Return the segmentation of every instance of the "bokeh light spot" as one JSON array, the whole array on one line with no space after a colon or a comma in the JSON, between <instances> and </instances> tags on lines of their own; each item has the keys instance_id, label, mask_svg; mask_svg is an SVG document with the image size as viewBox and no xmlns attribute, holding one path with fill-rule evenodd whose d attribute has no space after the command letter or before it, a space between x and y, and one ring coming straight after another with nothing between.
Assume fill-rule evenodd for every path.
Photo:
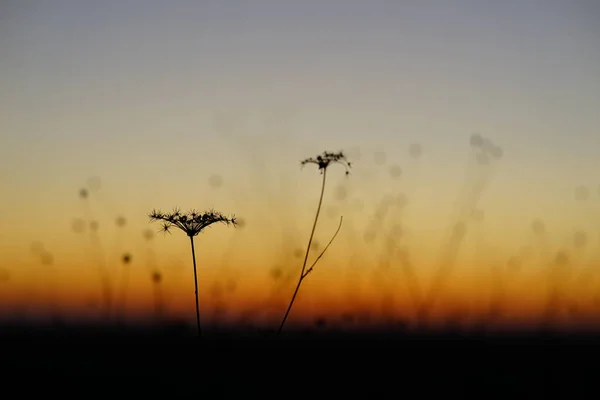
<instances>
[{"instance_id":1,"label":"bokeh light spot","mask_svg":"<svg viewBox=\"0 0 600 400\"><path fill-rule=\"evenodd\" d=\"M121 216L118 216L115 221L116 225L119 227L123 227L125 226L127 221L125 217Z\"/></svg>"},{"instance_id":2,"label":"bokeh light spot","mask_svg":"<svg viewBox=\"0 0 600 400\"><path fill-rule=\"evenodd\" d=\"M417 159L421 157L422 153L422 146L418 143L414 143L409 146L409 154L412 158Z\"/></svg>"},{"instance_id":3,"label":"bokeh light spot","mask_svg":"<svg viewBox=\"0 0 600 400\"><path fill-rule=\"evenodd\" d=\"M220 175L216 174L215 175L211 175L209 178L209 183L210 187L217 189L223 186L223 179Z\"/></svg>"},{"instance_id":4,"label":"bokeh light spot","mask_svg":"<svg viewBox=\"0 0 600 400\"><path fill-rule=\"evenodd\" d=\"M478 134L472 134L470 138L470 144L472 147L476 147L478 148L483 146L484 142L484 140L482 136Z\"/></svg>"},{"instance_id":5,"label":"bokeh light spot","mask_svg":"<svg viewBox=\"0 0 600 400\"><path fill-rule=\"evenodd\" d=\"M397 179L401 177L402 173L402 168L398 165L392 165L389 169L389 173L392 178Z\"/></svg>"},{"instance_id":6,"label":"bokeh light spot","mask_svg":"<svg viewBox=\"0 0 600 400\"><path fill-rule=\"evenodd\" d=\"M538 236L543 236L546 232L546 227L543 221L539 219L534 219L531 224L532 229L534 233Z\"/></svg>"}]
</instances>

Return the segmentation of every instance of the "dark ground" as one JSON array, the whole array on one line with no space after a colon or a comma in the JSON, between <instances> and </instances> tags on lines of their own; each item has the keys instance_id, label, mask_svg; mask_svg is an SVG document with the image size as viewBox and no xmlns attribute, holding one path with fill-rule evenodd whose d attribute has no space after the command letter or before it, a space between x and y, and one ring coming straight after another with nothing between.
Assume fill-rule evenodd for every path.
<instances>
[{"instance_id":1,"label":"dark ground","mask_svg":"<svg viewBox=\"0 0 600 400\"><path fill-rule=\"evenodd\" d=\"M583 399L600 398L600 336L589 334L528 333L496 334L448 332L409 333L370 331L349 333L284 331L278 340L271 335L231 329L211 332L199 340L192 328L177 325L159 328L122 328L91 326L31 326L13 325L0 326L1 391L18 390L19 398L37 394L67 398L85 398L129 396L159 398L294 398L302 395L335 399L340 397L397 398L522 398L526 399L545 398Z\"/></svg>"}]
</instances>

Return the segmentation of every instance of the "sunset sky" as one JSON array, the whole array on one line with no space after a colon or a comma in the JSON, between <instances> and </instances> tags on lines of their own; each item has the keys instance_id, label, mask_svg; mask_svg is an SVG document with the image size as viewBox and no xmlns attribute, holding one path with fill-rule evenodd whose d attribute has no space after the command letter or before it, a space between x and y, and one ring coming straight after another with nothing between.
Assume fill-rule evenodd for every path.
<instances>
[{"instance_id":1,"label":"sunset sky","mask_svg":"<svg viewBox=\"0 0 600 400\"><path fill-rule=\"evenodd\" d=\"M102 305L99 265L105 259L117 297L121 295L123 253L131 254L126 315L152 315L154 301L160 297L168 314L195 322L193 280L189 241L182 231L163 236L147 217L152 208L214 209L238 216L245 224L235 229L217 224L196 238L201 307L210 319L222 307L230 320L277 321L282 317L299 273L319 195L321 176L313 164L300 169L300 161L324 151L343 151L353 166L349 177L339 164L329 167L323 207L315 237L322 250L344 216L341 231L302 287L290 320L339 319L345 314L412 319L415 313L407 271L415 271L420 289L426 290L440 265L452 266L435 311L445 319L457 314L486 315L497 290L503 290L504 320L530 320L546 308L549 271L556 271L563 307L599 318L600 281L593 272L600 260L600 4L592 0L422 1L359 0L253 1L66 1L51 1L5 1L0 3L0 291L3 315L93 315ZM151 272L161 272L160 295L154 294ZM387 250L393 232L399 233L391 257ZM90 221L98 222L98 240L90 236ZM465 228L463 240L456 238L456 223ZM86 200L78 196L81 188L89 191ZM118 216L125 217L125 226L115 224ZM149 228L155 233L151 240L143 235ZM483 137L482 147L471 146Z\"/></svg>"}]
</instances>

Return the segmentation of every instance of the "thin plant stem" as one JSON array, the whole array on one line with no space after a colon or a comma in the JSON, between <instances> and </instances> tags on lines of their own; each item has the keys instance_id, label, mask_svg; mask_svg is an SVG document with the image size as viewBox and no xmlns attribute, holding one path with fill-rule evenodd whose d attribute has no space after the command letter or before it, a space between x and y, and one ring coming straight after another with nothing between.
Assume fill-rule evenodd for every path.
<instances>
[{"instance_id":1,"label":"thin plant stem","mask_svg":"<svg viewBox=\"0 0 600 400\"><path fill-rule=\"evenodd\" d=\"M126 312L126 305L128 294L129 287L130 267L130 260L127 255L127 258L123 258L122 273L122 284L120 296L119 307L119 322L122 322L123 317Z\"/></svg>"},{"instance_id":2,"label":"thin plant stem","mask_svg":"<svg viewBox=\"0 0 600 400\"><path fill-rule=\"evenodd\" d=\"M277 332L277 337L280 334L286 321L290 311L292 307L302 282L305 276L306 265L312 242L317 223L321 208L324 192L326 181L326 173L327 169L323 167L323 176L321 190L318 204L315 217L312 228L307 247L304 259L300 276L294 292L289 305Z\"/></svg>"},{"instance_id":3,"label":"thin plant stem","mask_svg":"<svg viewBox=\"0 0 600 400\"><path fill-rule=\"evenodd\" d=\"M330 246L335 238L339 232L341 228L343 220L343 215L342 217L341 215L339 224L334 234L328 243L323 250L315 260L312 264L310 268L306 269L306 270L303 275L302 278L303 279L312 271L314 267L324 254Z\"/></svg>"},{"instance_id":4,"label":"thin plant stem","mask_svg":"<svg viewBox=\"0 0 600 400\"><path fill-rule=\"evenodd\" d=\"M201 336L200 318L199 307L198 293L197 272L196 261L194 243L193 236L190 236L190 240L192 253L193 264L194 276L195 291L196 311L198 335L200 338Z\"/></svg>"},{"instance_id":5,"label":"thin plant stem","mask_svg":"<svg viewBox=\"0 0 600 400\"><path fill-rule=\"evenodd\" d=\"M162 226L161 231L165 233L170 233L170 229L175 227L186 233L190 240L194 273L195 294L198 337L201 337L201 332L198 294L197 271L194 243L193 237L199 234L206 228L217 223L223 223L227 225L237 225L237 221L235 216L227 217L219 212L212 210L200 213L194 210L182 214L177 207L172 213L164 213L158 210L153 210L149 215L151 221L162 221Z\"/></svg>"},{"instance_id":6,"label":"thin plant stem","mask_svg":"<svg viewBox=\"0 0 600 400\"><path fill-rule=\"evenodd\" d=\"M159 282L154 282L153 284L154 288L155 312L156 321L161 322L162 311L163 307L163 299L161 287L161 283Z\"/></svg>"}]
</instances>

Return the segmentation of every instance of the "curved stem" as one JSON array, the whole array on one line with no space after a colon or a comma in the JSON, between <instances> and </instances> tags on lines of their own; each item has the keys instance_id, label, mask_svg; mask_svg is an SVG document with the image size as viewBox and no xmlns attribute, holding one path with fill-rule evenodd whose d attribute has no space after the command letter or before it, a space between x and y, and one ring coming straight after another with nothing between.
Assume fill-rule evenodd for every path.
<instances>
[{"instance_id":1,"label":"curved stem","mask_svg":"<svg viewBox=\"0 0 600 400\"><path fill-rule=\"evenodd\" d=\"M321 208L326 180L326 173L327 169L325 167L323 170L323 175L321 191L317 208L315 217L312 228L307 247L299 279L292 297L283 319L278 329L277 336L280 334L286 321L295 299L299 290L301 284L305 276L306 265L312 242L317 223Z\"/></svg>"},{"instance_id":2,"label":"curved stem","mask_svg":"<svg viewBox=\"0 0 600 400\"><path fill-rule=\"evenodd\" d=\"M314 267L317 263L319 261L335 239L341 228L343 220L343 215L342 217L341 215L339 224L334 234L328 243L323 250L315 260L312 264L311 267L306 270L303 275L302 278L304 278L312 271Z\"/></svg>"},{"instance_id":3,"label":"curved stem","mask_svg":"<svg viewBox=\"0 0 600 400\"><path fill-rule=\"evenodd\" d=\"M192 253L193 262L194 276L195 291L196 311L197 322L198 336L201 337L200 318L199 310L198 291L197 274L195 253L193 236L190 236L191 247Z\"/></svg>"}]
</instances>

